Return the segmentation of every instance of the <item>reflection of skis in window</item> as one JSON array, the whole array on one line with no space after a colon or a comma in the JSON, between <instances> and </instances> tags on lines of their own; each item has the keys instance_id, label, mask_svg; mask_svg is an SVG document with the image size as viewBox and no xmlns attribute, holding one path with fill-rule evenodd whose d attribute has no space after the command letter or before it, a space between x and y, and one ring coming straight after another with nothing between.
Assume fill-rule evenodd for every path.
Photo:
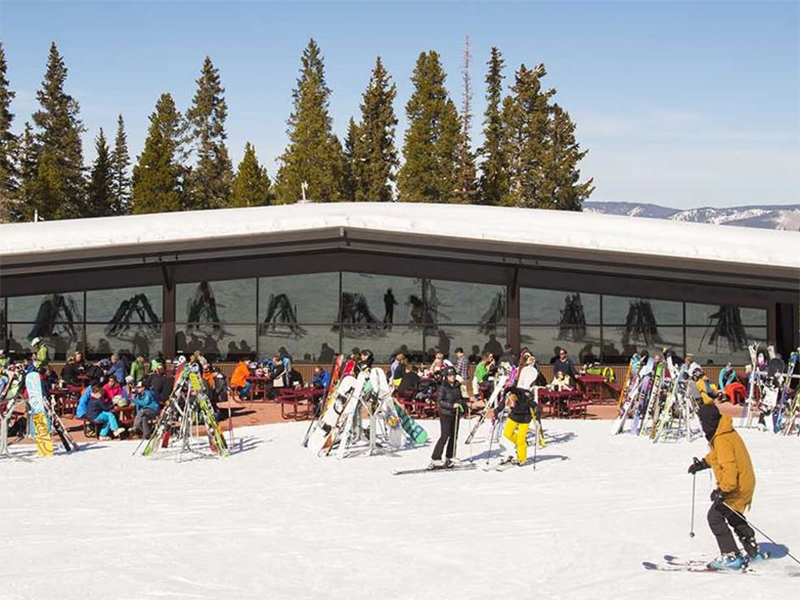
<instances>
[{"instance_id":1,"label":"reflection of skis in window","mask_svg":"<svg viewBox=\"0 0 800 600\"><path fill-rule=\"evenodd\" d=\"M585 315L580 293L565 296L564 307L560 312L559 330L558 339L563 340L568 340L581 341L585 339L587 331Z\"/></svg>"},{"instance_id":2,"label":"reflection of skis in window","mask_svg":"<svg viewBox=\"0 0 800 600\"><path fill-rule=\"evenodd\" d=\"M634 300L631 301L626 321L622 342L624 346L628 346L631 341L639 341L643 343L647 346L651 346L664 343L658 331L657 322L652 309L650 302L645 300Z\"/></svg>"},{"instance_id":3,"label":"reflection of skis in window","mask_svg":"<svg viewBox=\"0 0 800 600\"><path fill-rule=\"evenodd\" d=\"M506 301L505 296L502 292L498 292L492 300L489 309L480 317L478 332L487 334L495 332L499 326L505 326L506 308Z\"/></svg>"},{"instance_id":4,"label":"reflection of skis in window","mask_svg":"<svg viewBox=\"0 0 800 600\"><path fill-rule=\"evenodd\" d=\"M204 281L199 283L193 297L189 300L187 308L187 321L190 323L208 323L213 324L214 331L221 330L220 324L220 319L218 315L216 301L210 284ZM191 325L190 328L195 328Z\"/></svg>"},{"instance_id":5,"label":"reflection of skis in window","mask_svg":"<svg viewBox=\"0 0 800 600\"><path fill-rule=\"evenodd\" d=\"M728 349L732 352L738 352L744 350L748 344L748 340L747 335L741 320L740 307L728 305L722 305L717 312L709 316L709 325L700 341L700 347L708 335L708 345L713 346L718 350L723 340L727 342Z\"/></svg>"},{"instance_id":6,"label":"reflection of skis in window","mask_svg":"<svg viewBox=\"0 0 800 600\"><path fill-rule=\"evenodd\" d=\"M140 293L133 296L121 302L114 315L104 329L106 336L125 339L129 336L135 337L140 333L140 329L146 329L150 335L157 335L159 330L159 320L146 296ZM130 332L133 327L134 331Z\"/></svg>"},{"instance_id":7,"label":"reflection of skis in window","mask_svg":"<svg viewBox=\"0 0 800 600\"><path fill-rule=\"evenodd\" d=\"M38 309L35 323L27 337L31 340L36 337L56 337L65 336L71 338L77 338L76 320L80 319L77 305L72 297L59 294L51 294L44 297Z\"/></svg>"},{"instance_id":8,"label":"reflection of skis in window","mask_svg":"<svg viewBox=\"0 0 800 600\"><path fill-rule=\"evenodd\" d=\"M280 294L270 294L267 312L267 314L261 325L261 334L280 335L283 333L299 338L306 334L306 330L299 326L296 312L287 295L282 293Z\"/></svg>"},{"instance_id":9,"label":"reflection of skis in window","mask_svg":"<svg viewBox=\"0 0 800 600\"><path fill-rule=\"evenodd\" d=\"M358 293L342 292L341 296L340 311L340 321L349 333L360 330L361 333L376 334L383 334L383 325L371 311L364 294Z\"/></svg>"}]
</instances>

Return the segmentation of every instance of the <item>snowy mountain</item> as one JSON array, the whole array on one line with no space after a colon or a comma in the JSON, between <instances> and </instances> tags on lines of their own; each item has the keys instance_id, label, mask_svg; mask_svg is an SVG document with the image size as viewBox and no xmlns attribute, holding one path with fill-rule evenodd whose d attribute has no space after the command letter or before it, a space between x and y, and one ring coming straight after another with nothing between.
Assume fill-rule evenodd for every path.
<instances>
[{"instance_id":1,"label":"snowy mountain","mask_svg":"<svg viewBox=\"0 0 800 600\"><path fill-rule=\"evenodd\" d=\"M800 205L757 205L723 208L706 207L691 209L677 209L645 203L591 201L584 203L584 211L607 214L645 217L678 221L731 225L768 229L800 231Z\"/></svg>"}]
</instances>

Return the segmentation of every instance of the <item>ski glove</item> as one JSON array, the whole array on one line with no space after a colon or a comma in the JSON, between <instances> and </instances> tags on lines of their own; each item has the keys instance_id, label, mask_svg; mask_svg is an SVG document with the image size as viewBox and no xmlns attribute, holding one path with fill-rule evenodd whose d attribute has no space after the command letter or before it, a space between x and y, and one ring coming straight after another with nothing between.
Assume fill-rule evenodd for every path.
<instances>
[{"instance_id":1,"label":"ski glove","mask_svg":"<svg viewBox=\"0 0 800 600\"><path fill-rule=\"evenodd\" d=\"M710 499L714 505L721 506L725 500L723 492L718 489L716 489L711 492Z\"/></svg>"},{"instance_id":2,"label":"ski glove","mask_svg":"<svg viewBox=\"0 0 800 600\"><path fill-rule=\"evenodd\" d=\"M689 467L687 471L690 474L694 474L700 471L710 468L710 466L705 459L700 460L695 457L693 458L693 462Z\"/></svg>"}]
</instances>

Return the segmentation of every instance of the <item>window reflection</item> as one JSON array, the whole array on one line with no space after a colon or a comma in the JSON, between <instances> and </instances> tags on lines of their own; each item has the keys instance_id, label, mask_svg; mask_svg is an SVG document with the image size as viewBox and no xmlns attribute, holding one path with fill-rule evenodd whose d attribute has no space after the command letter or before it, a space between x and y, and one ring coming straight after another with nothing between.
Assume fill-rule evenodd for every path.
<instances>
[{"instance_id":1,"label":"window reflection","mask_svg":"<svg viewBox=\"0 0 800 600\"><path fill-rule=\"evenodd\" d=\"M520 288L520 315L522 323L534 325L550 325L558 323L565 327L596 325L600 323L600 296L595 294L555 290Z\"/></svg>"},{"instance_id":2,"label":"window reflection","mask_svg":"<svg viewBox=\"0 0 800 600\"><path fill-rule=\"evenodd\" d=\"M206 323L219 329L219 323L238 323L253 322L256 317L256 279L242 279L240 280L206 281L191 283L178 284L176 288L176 314L180 321L190 323Z\"/></svg>"}]
</instances>

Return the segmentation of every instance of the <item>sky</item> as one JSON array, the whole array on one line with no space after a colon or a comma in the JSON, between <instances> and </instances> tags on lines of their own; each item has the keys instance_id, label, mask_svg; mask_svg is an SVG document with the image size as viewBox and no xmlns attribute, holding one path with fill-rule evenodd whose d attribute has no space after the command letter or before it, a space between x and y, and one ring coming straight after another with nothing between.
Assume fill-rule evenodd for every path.
<instances>
[{"instance_id":1,"label":"sky","mask_svg":"<svg viewBox=\"0 0 800 600\"><path fill-rule=\"evenodd\" d=\"M564 2L145 2L45 2L0 0L0 38L5 49L17 132L37 107L36 92L40 87L51 41L57 44L69 70L67 91L80 102L87 161L94 156L93 140L101 127L112 138L118 113L124 116L133 158L141 152L151 112L160 93L171 92L181 110L189 108L205 55L219 68L229 110L227 128L231 157L238 164L246 141L251 141L273 177L286 141L286 124L303 49L311 36L322 46L331 97L330 107L336 133L344 135L350 116L358 117L360 100L378 54L397 83L398 147L402 147L406 104L412 92L410 79L418 53L433 49L441 54L451 95L460 107L464 38L470 36L475 145L479 146L486 64L491 46L498 46L506 59L506 85L519 65L546 64L546 84L557 90L556 99L576 121L578 142L590 152L581 164L582 177L593 177L597 187L592 200L650 202L678 208L800 203L800 2L610 2L600 1Z\"/></svg>"}]
</instances>

